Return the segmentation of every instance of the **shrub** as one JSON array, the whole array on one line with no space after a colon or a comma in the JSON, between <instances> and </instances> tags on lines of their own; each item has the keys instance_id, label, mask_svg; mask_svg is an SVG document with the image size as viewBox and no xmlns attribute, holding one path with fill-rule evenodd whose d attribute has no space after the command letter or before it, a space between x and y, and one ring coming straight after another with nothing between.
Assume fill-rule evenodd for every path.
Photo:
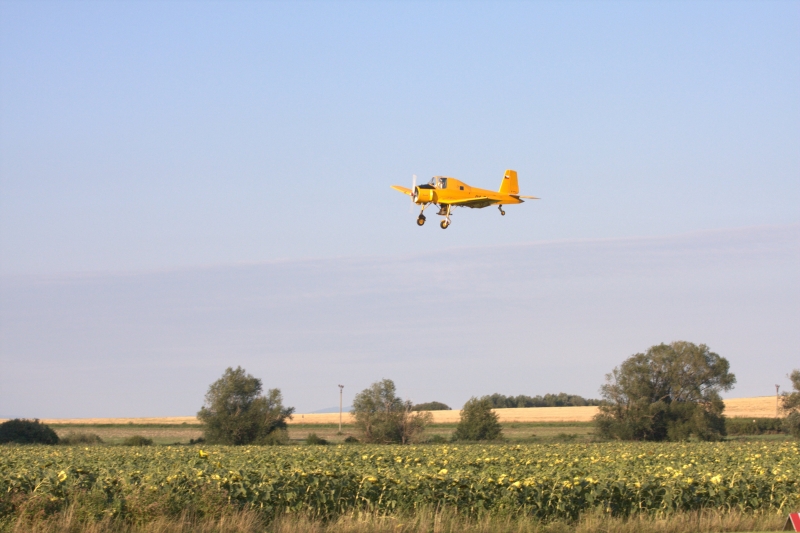
<instances>
[{"instance_id":1,"label":"shrub","mask_svg":"<svg viewBox=\"0 0 800 533\"><path fill-rule=\"evenodd\" d=\"M343 442L351 444L357 443L361 442L355 437L353 436L349 436L343 440L345 441Z\"/></svg>"},{"instance_id":2,"label":"shrub","mask_svg":"<svg viewBox=\"0 0 800 533\"><path fill-rule=\"evenodd\" d=\"M502 431L499 423L497 414L492 411L492 407L490 401L485 398L478 399L473 397L465 403L461 411L460 420L453 437L454 440L468 440L472 441L489 440L495 440L502 437Z\"/></svg>"},{"instance_id":3,"label":"shrub","mask_svg":"<svg viewBox=\"0 0 800 533\"><path fill-rule=\"evenodd\" d=\"M446 443L448 440L444 437L442 435L436 434L428 438L426 442L432 444L439 444Z\"/></svg>"},{"instance_id":4,"label":"shrub","mask_svg":"<svg viewBox=\"0 0 800 533\"><path fill-rule=\"evenodd\" d=\"M274 429L265 435L257 439L254 444L274 446L288 444L289 440L288 430L280 428L282 429Z\"/></svg>"},{"instance_id":5,"label":"shrub","mask_svg":"<svg viewBox=\"0 0 800 533\"><path fill-rule=\"evenodd\" d=\"M574 434L563 433L563 432L556 435L555 440L556 440L564 442L572 442L578 439L578 434Z\"/></svg>"},{"instance_id":6,"label":"shrub","mask_svg":"<svg viewBox=\"0 0 800 533\"><path fill-rule=\"evenodd\" d=\"M13 419L0 424L0 444L8 443L31 444L58 444L59 438L55 432L48 426L42 423L37 419Z\"/></svg>"},{"instance_id":7,"label":"shrub","mask_svg":"<svg viewBox=\"0 0 800 533\"><path fill-rule=\"evenodd\" d=\"M203 437L199 437L196 439L190 439L189 444L192 445L198 444L202 444L206 442L204 438Z\"/></svg>"},{"instance_id":8,"label":"shrub","mask_svg":"<svg viewBox=\"0 0 800 533\"><path fill-rule=\"evenodd\" d=\"M432 401L433 402L428 402L414 405L412 408L412 411L432 411L447 410L451 410L451 408L442 402Z\"/></svg>"},{"instance_id":9,"label":"shrub","mask_svg":"<svg viewBox=\"0 0 800 533\"><path fill-rule=\"evenodd\" d=\"M63 445L92 445L101 444L104 442L99 435L93 433L83 432L70 432L59 439L59 443Z\"/></svg>"},{"instance_id":10,"label":"shrub","mask_svg":"<svg viewBox=\"0 0 800 533\"><path fill-rule=\"evenodd\" d=\"M309 433L304 442L308 445L327 445L328 441L325 439L320 437L315 433Z\"/></svg>"},{"instance_id":11,"label":"shrub","mask_svg":"<svg viewBox=\"0 0 800 533\"><path fill-rule=\"evenodd\" d=\"M774 434L778 434L783 432L783 419L779 418L726 418L725 423L726 433L729 435L751 435Z\"/></svg>"},{"instance_id":12,"label":"shrub","mask_svg":"<svg viewBox=\"0 0 800 533\"><path fill-rule=\"evenodd\" d=\"M262 393L262 381L250 375L240 367L233 369L228 367L222 377L211 385L205 397L205 404L199 412L197 416L204 425L204 438L212 444L240 445L254 443L273 444L283 440L282 435L268 436L274 431L287 429L286 419L291 419L294 408L285 408L282 403L282 396L279 389L270 389L265 397Z\"/></svg>"},{"instance_id":13,"label":"shrub","mask_svg":"<svg viewBox=\"0 0 800 533\"><path fill-rule=\"evenodd\" d=\"M149 446L153 444L153 440L139 435L134 435L123 440L122 445L127 446Z\"/></svg>"}]
</instances>

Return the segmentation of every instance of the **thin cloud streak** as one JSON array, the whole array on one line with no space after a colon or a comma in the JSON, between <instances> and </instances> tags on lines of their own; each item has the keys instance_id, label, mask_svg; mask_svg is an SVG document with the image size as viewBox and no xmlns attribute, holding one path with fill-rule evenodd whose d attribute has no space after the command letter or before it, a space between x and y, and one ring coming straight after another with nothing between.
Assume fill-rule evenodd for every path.
<instances>
[{"instance_id":1,"label":"thin cloud streak","mask_svg":"<svg viewBox=\"0 0 800 533\"><path fill-rule=\"evenodd\" d=\"M534 394L563 391L595 396L604 374L629 355L656 343L682 339L706 343L730 360L739 380L734 396L764 394L796 364L800 339L796 326L800 317L800 225L790 225L703 232L660 238L566 241L451 249L440 252L387 257L365 257L287 261L138 273L8 277L0 279L0 402L4 414L26 416L152 416L190 414L199 409L206 387L228 366L241 365L264 380L265 387L281 387L289 404L310 412L338 401L337 383L344 383L349 396L381 377L394 378L401 393L417 401L439 400L457 406L471 396L495 392Z\"/></svg>"}]
</instances>

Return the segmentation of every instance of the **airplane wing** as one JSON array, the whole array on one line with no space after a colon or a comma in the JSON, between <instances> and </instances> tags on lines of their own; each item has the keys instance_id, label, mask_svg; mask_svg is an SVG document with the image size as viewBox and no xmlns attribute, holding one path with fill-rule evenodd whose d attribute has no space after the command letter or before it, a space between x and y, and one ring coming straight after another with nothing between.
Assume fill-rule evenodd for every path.
<instances>
[{"instance_id":1,"label":"airplane wing","mask_svg":"<svg viewBox=\"0 0 800 533\"><path fill-rule=\"evenodd\" d=\"M499 202L499 200L490 199L490 198L484 196L482 197L478 197L460 200L446 201L441 201L440 203L448 204L458 206L464 206L472 208L482 208Z\"/></svg>"},{"instance_id":2,"label":"airplane wing","mask_svg":"<svg viewBox=\"0 0 800 533\"><path fill-rule=\"evenodd\" d=\"M391 188L410 196L412 195L412 190L401 186L393 185L392 184Z\"/></svg>"}]
</instances>

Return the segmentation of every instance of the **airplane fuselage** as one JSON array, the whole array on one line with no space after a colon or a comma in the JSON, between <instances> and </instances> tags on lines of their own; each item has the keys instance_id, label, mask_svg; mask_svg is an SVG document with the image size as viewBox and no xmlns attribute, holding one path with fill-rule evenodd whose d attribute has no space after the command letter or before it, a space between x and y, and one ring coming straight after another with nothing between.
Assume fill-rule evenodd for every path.
<instances>
[{"instance_id":1,"label":"airplane fuselage","mask_svg":"<svg viewBox=\"0 0 800 533\"><path fill-rule=\"evenodd\" d=\"M512 204L524 203L517 195L503 194L498 192L470 186L463 182L452 177L436 176L429 184L417 186L415 192L414 203L419 204L433 203L446 205L450 204L457 205L462 204L467 207L480 208L491 205Z\"/></svg>"}]
</instances>

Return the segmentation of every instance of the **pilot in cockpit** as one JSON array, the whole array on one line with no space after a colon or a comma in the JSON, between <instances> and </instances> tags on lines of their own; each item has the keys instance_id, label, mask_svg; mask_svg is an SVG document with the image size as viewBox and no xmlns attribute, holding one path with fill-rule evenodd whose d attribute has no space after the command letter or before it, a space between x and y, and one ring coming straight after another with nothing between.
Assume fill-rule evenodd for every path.
<instances>
[{"instance_id":1,"label":"pilot in cockpit","mask_svg":"<svg viewBox=\"0 0 800 533\"><path fill-rule=\"evenodd\" d=\"M435 188L442 189L447 189L447 183L448 179L445 177L432 177L428 184L429 185Z\"/></svg>"}]
</instances>

